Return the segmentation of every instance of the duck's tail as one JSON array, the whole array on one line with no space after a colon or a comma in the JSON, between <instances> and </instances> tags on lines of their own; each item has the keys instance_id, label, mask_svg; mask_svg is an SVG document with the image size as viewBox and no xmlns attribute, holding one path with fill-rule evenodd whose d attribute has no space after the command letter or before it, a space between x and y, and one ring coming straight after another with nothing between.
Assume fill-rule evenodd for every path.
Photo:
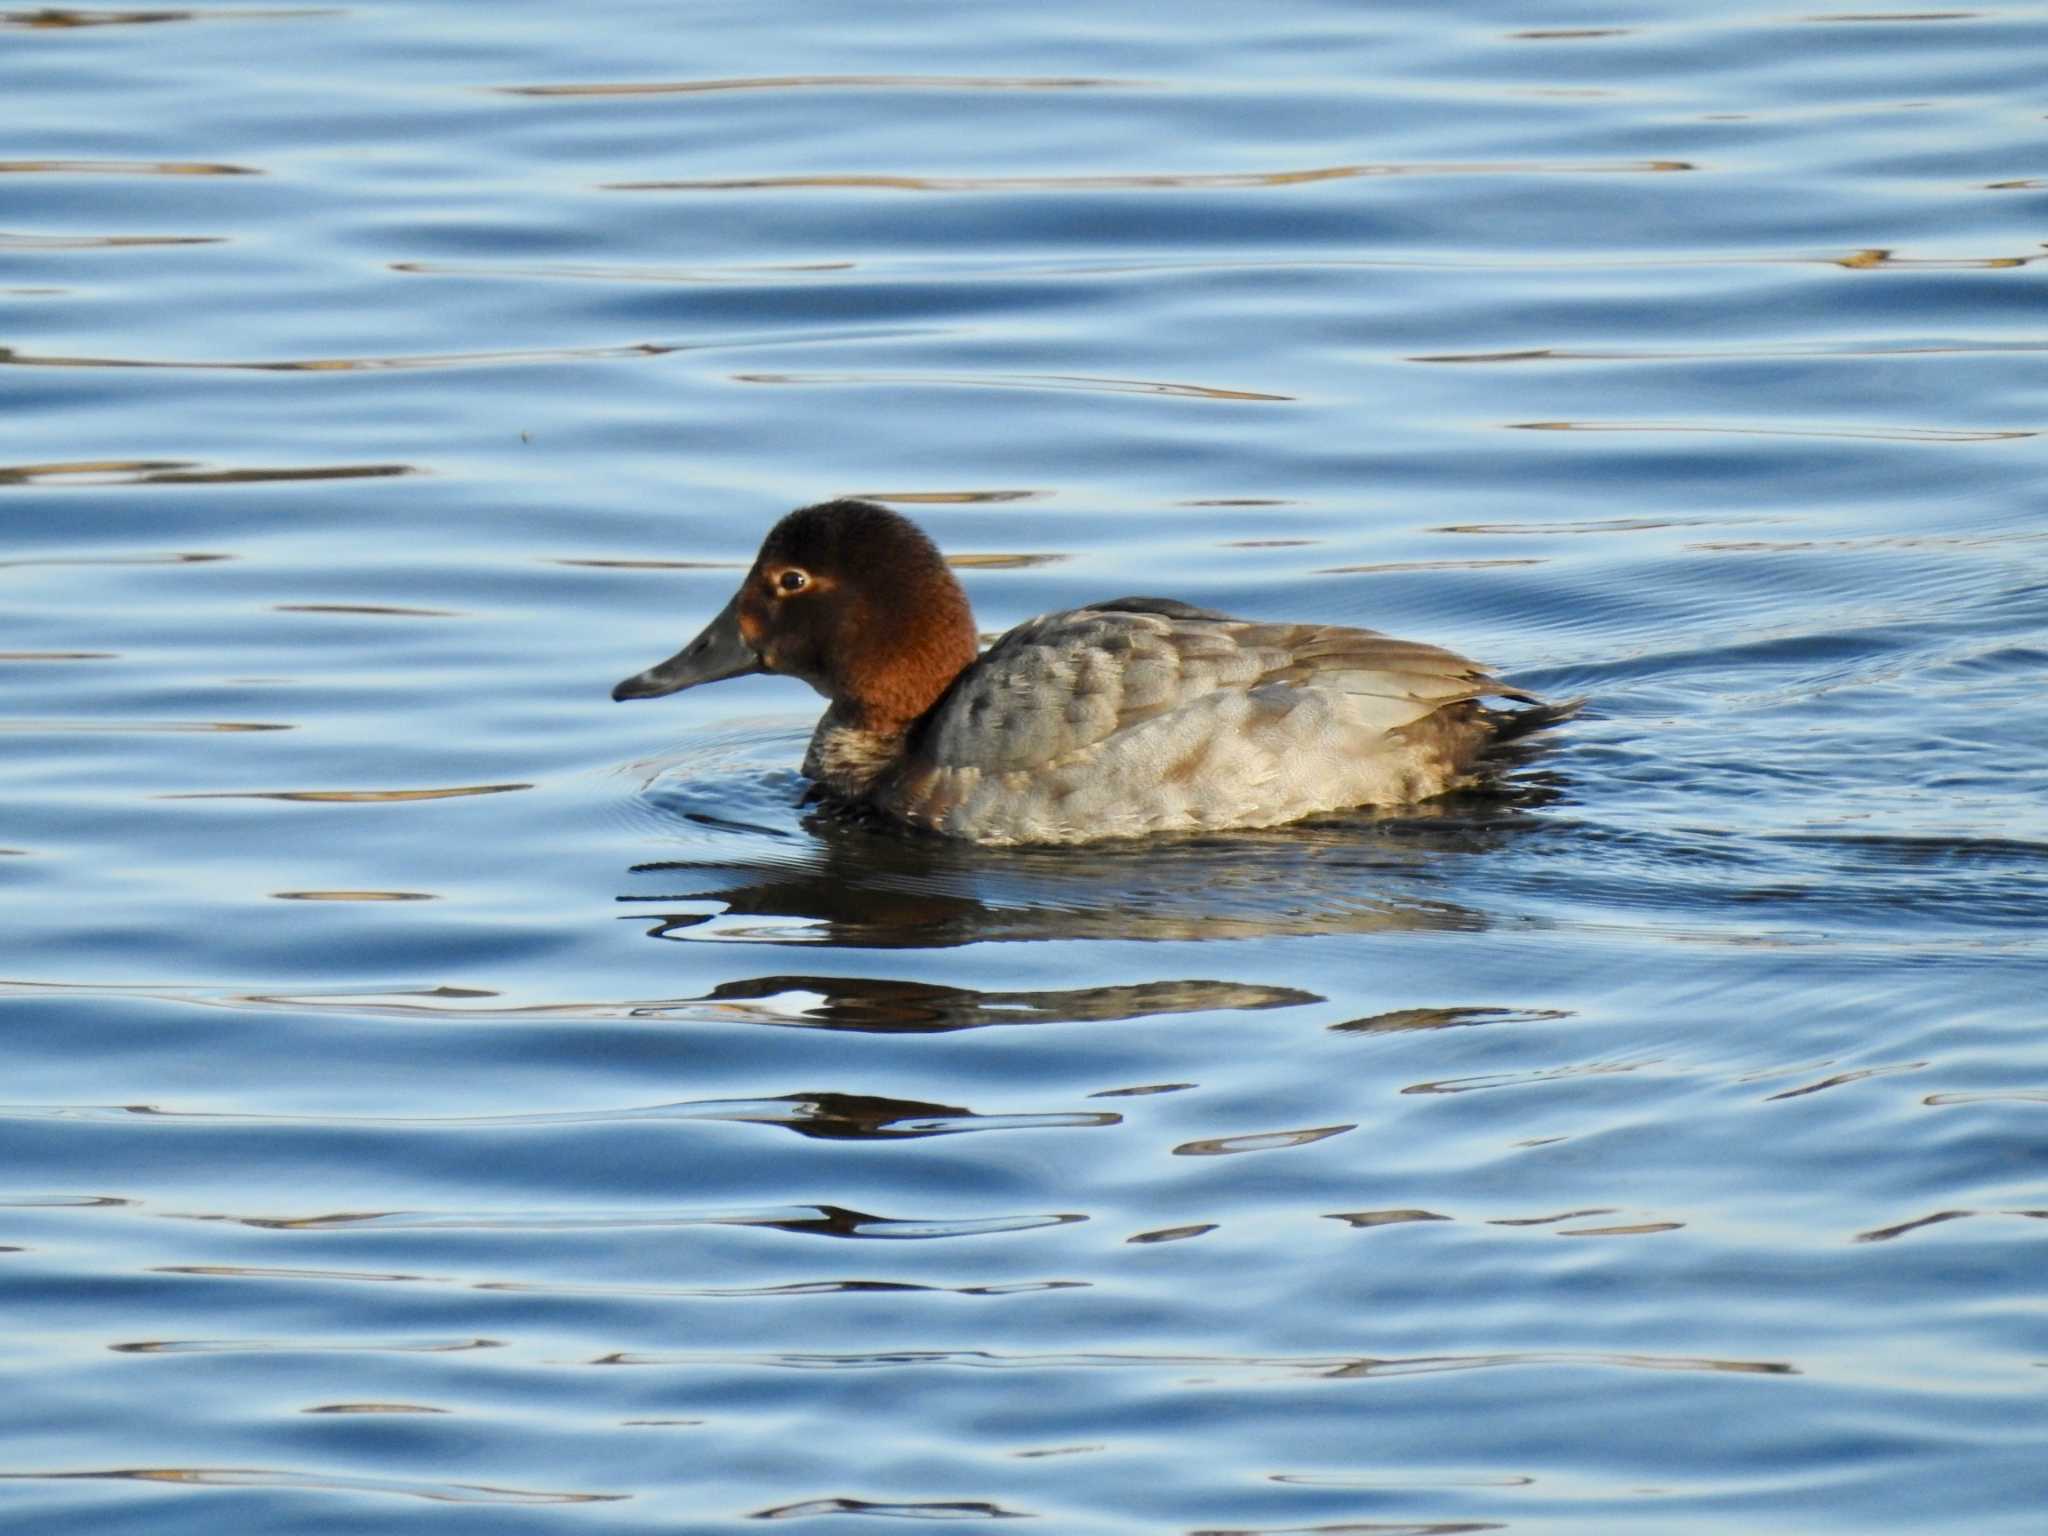
<instances>
[{"instance_id":1,"label":"duck's tail","mask_svg":"<svg viewBox=\"0 0 2048 1536\"><path fill-rule=\"evenodd\" d=\"M1495 690L1500 696L1512 699L1525 706L1519 709L1503 710L1483 707L1483 714L1491 729L1490 747L1505 746L1538 731L1544 730L1577 716L1589 702L1588 696L1583 695L1560 701L1553 702L1522 690L1502 687Z\"/></svg>"}]
</instances>

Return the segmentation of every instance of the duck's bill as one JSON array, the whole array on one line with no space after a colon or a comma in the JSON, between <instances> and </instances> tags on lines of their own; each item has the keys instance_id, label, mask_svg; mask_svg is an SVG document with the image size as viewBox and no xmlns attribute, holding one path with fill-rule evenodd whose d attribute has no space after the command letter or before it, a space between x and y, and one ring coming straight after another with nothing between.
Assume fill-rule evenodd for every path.
<instances>
[{"instance_id":1,"label":"duck's bill","mask_svg":"<svg viewBox=\"0 0 2048 1536\"><path fill-rule=\"evenodd\" d=\"M736 594L716 618L679 653L615 685L611 697L616 701L658 697L707 683L766 670L760 657L743 639L738 625L738 598Z\"/></svg>"}]
</instances>

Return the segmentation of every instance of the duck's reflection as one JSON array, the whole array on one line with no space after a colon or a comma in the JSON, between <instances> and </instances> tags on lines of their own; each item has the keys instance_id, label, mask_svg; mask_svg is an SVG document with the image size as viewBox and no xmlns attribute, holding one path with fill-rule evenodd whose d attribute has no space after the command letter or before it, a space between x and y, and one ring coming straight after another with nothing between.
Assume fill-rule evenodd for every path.
<instances>
[{"instance_id":1,"label":"duck's reflection","mask_svg":"<svg viewBox=\"0 0 2048 1536\"><path fill-rule=\"evenodd\" d=\"M632 865L636 888L619 896L652 939L930 948L999 941L1259 939L1337 933L1474 930L1487 926L1486 915L1437 894L1439 863L1495 849L1542 823L1527 813L1547 792L1532 782L1513 795L1454 796L1394 814L1366 811L1283 829L1045 850L991 850L878 828L815 810L805 822L806 837L768 839L693 816L682 827L701 854ZM901 984L880 1005L891 1019L915 1002ZM1115 1010L1158 1011L1149 1000L1120 998L1103 1004ZM943 1016L956 1004L932 988L927 1009ZM988 1001L974 994L964 1025L977 1022ZM849 1017L861 1016L864 999L851 997Z\"/></svg>"},{"instance_id":2,"label":"duck's reflection","mask_svg":"<svg viewBox=\"0 0 2048 1536\"><path fill-rule=\"evenodd\" d=\"M1121 1123L1121 1115L1103 1111L981 1115L965 1107L873 1095L820 1091L763 1100L692 1106L695 1118L723 1119L781 1126L807 1137L829 1140L888 1140L949 1135L985 1130L1106 1127Z\"/></svg>"},{"instance_id":3,"label":"duck's reflection","mask_svg":"<svg viewBox=\"0 0 2048 1536\"><path fill-rule=\"evenodd\" d=\"M872 1033L939 1033L984 1027L1052 1023L1109 1022L1210 1011L1275 1009L1322 1002L1319 994L1292 988L1196 979L1043 991L991 991L887 978L776 975L723 982L704 997L672 1005L698 1018L712 1011L738 1021ZM642 1016L665 1012L668 1005L649 1005Z\"/></svg>"}]
</instances>

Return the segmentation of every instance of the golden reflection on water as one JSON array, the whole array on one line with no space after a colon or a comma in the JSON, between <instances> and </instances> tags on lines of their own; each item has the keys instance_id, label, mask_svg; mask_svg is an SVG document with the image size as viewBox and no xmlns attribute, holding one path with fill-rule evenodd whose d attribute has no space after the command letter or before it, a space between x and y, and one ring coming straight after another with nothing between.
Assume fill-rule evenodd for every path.
<instances>
[{"instance_id":1,"label":"golden reflection on water","mask_svg":"<svg viewBox=\"0 0 2048 1536\"><path fill-rule=\"evenodd\" d=\"M1772 1102L1807 1096L1834 1088L1870 1079L1919 1070L1931 1065L1923 1060L1841 1072L1815 1082L1768 1095L1763 1102Z\"/></svg>"},{"instance_id":2,"label":"golden reflection on water","mask_svg":"<svg viewBox=\"0 0 2048 1536\"><path fill-rule=\"evenodd\" d=\"M1134 1234L1124 1239L1126 1245L1146 1245L1185 1240L1206 1235L1220 1229L1217 1223L1197 1223Z\"/></svg>"},{"instance_id":3,"label":"golden reflection on water","mask_svg":"<svg viewBox=\"0 0 2048 1536\"><path fill-rule=\"evenodd\" d=\"M289 791L225 791L169 793L155 798L180 800L255 799L316 803L402 803L494 794L535 788L532 783L505 783L488 785L398 790L326 791L299 790Z\"/></svg>"},{"instance_id":4,"label":"golden reflection on water","mask_svg":"<svg viewBox=\"0 0 2048 1536\"><path fill-rule=\"evenodd\" d=\"M1892 1240L1913 1231L1973 1216L1979 1213L1970 1210L1952 1209L1937 1212L1887 1227L1867 1231L1857 1234L1855 1241L1861 1243Z\"/></svg>"},{"instance_id":5,"label":"golden reflection on water","mask_svg":"<svg viewBox=\"0 0 2048 1536\"><path fill-rule=\"evenodd\" d=\"M1675 159L1613 162L1435 162L1356 164L1269 172L1163 173L958 177L875 174L799 175L734 178L651 180L600 184L600 191L889 190L921 192L1183 190L1237 190L1283 187L1359 178L1464 175L1567 175L1656 174L1698 170L1694 163Z\"/></svg>"},{"instance_id":6,"label":"golden reflection on water","mask_svg":"<svg viewBox=\"0 0 2048 1536\"><path fill-rule=\"evenodd\" d=\"M0 1208L106 1208L134 1206L140 1202L121 1197L85 1195L0 1195Z\"/></svg>"},{"instance_id":7,"label":"golden reflection on water","mask_svg":"<svg viewBox=\"0 0 2048 1536\"><path fill-rule=\"evenodd\" d=\"M1399 1208L1331 1214L1329 1219L1340 1221L1353 1228L1366 1229L1382 1226L1424 1222L1440 1222L1453 1220L1449 1216L1419 1208Z\"/></svg>"},{"instance_id":8,"label":"golden reflection on water","mask_svg":"<svg viewBox=\"0 0 2048 1536\"><path fill-rule=\"evenodd\" d=\"M123 734L235 733L277 732L297 729L294 724L273 722L251 722L61 719L57 720L0 720L0 732L33 734L52 733Z\"/></svg>"},{"instance_id":9,"label":"golden reflection on water","mask_svg":"<svg viewBox=\"0 0 2048 1536\"><path fill-rule=\"evenodd\" d=\"M265 173L251 167L222 163L95 160L0 160L0 174L219 176L261 175Z\"/></svg>"},{"instance_id":10,"label":"golden reflection on water","mask_svg":"<svg viewBox=\"0 0 2048 1536\"><path fill-rule=\"evenodd\" d=\"M856 499L908 505L963 505L1008 503L1048 497L1054 492L1041 489L991 489L987 490L957 490L854 492L849 494Z\"/></svg>"},{"instance_id":11,"label":"golden reflection on water","mask_svg":"<svg viewBox=\"0 0 2048 1536\"><path fill-rule=\"evenodd\" d=\"M84 235L40 235L0 232L0 250L51 251L197 245L225 243L227 238L222 236Z\"/></svg>"},{"instance_id":12,"label":"golden reflection on water","mask_svg":"<svg viewBox=\"0 0 2048 1536\"><path fill-rule=\"evenodd\" d=\"M202 21L284 20L345 15L343 10L318 8L280 9L159 10L117 10L46 7L33 10L0 11L0 30L71 30L96 27Z\"/></svg>"},{"instance_id":13,"label":"golden reflection on water","mask_svg":"<svg viewBox=\"0 0 2048 1536\"><path fill-rule=\"evenodd\" d=\"M162 554L51 557L0 561L0 569L31 567L67 567L181 565L209 563L234 559L232 554L213 552L174 552Z\"/></svg>"},{"instance_id":14,"label":"golden reflection on water","mask_svg":"<svg viewBox=\"0 0 2048 1536\"><path fill-rule=\"evenodd\" d=\"M1198 1084L1191 1082L1153 1084L1124 1088L1098 1090L1087 1097L1094 1098L1138 1097L1185 1091L1196 1088Z\"/></svg>"},{"instance_id":15,"label":"golden reflection on water","mask_svg":"<svg viewBox=\"0 0 2048 1536\"><path fill-rule=\"evenodd\" d=\"M1570 1010L1494 1007L1427 1007L1396 1010L1330 1025L1331 1031L1358 1034L1383 1034L1507 1023L1558 1021L1574 1017Z\"/></svg>"},{"instance_id":16,"label":"golden reflection on water","mask_svg":"<svg viewBox=\"0 0 2048 1536\"><path fill-rule=\"evenodd\" d=\"M2039 254L2011 257L1963 258L1901 258L1890 248L1866 248L1857 251L1848 256L1834 259L1834 264L1852 270L1949 269L2005 269L2018 268L2045 259Z\"/></svg>"},{"instance_id":17,"label":"golden reflection on water","mask_svg":"<svg viewBox=\"0 0 2048 1536\"><path fill-rule=\"evenodd\" d=\"M1192 1140L1173 1147L1172 1154L1179 1156L1216 1156L1301 1147L1355 1130L1357 1123Z\"/></svg>"},{"instance_id":18,"label":"golden reflection on water","mask_svg":"<svg viewBox=\"0 0 2048 1536\"><path fill-rule=\"evenodd\" d=\"M1066 553L983 552L949 554L944 557L946 565L959 569L1017 569L1041 567L1063 562L1073 557Z\"/></svg>"},{"instance_id":19,"label":"golden reflection on water","mask_svg":"<svg viewBox=\"0 0 2048 1536\"><path fill-rule=\"evenodd\" d=\"M416 466L390 463L355 465L218 468L201 468L192 460L98 460L0 466L0 487L85 488L112 486L221 484L380 478L422 473ZM28 361L0 350L0 363Z\"/></svg>"},{"instance_id":20,"label":"golden reflection on water","mask_svg":"<svg viewBox=\"0 0 2048 1536\"><path fill-rule=\"evenodd\" d=\"M332 614L339 615L420 618L449 618L466 616L457 611L383 605L325 603L272 604L272 611L283 613Z\"/></svg>"},{"instance_id":21,"label":"golden reflection on water","mask_svg":"<svg viewBox=\"0 0 2048 1536\"><path fill-rule=\"evenodd\" d=\"M64 484L97 486L134 483L138 478L153 472L189 468L192 461L166 460L89 460L79 461L0 465L0 486ZM0 349L0 360L7 356L5 349Z\"/></svg>"},{"instance_id":22,"label":"golden reflection on water","mask_svg":"<svg viewBox=\"0 0 2048 1536\"><path fill-rule=\"evenodd\" d=\"M1986 1216L2007 1216L2039 1220L2048 1219L2048 1209L2012 1209L1997 1211L1984 1211L1968 1209L1948 1209L1893 1225L1859 1233L1853 1241L1861 1243L1892 1240L1912 1232L1958 1220Z\"/></svg>"},{"instance_id":23,"label":"golden reflection on water","mask_svg":"<svg viewBox=\"0 0 2048 1536\"><path fill-rule=\"evenodd\" d=\"M149 1272L211 1278L233 1278L335 1281L354 1283L451 1283L444 1278L403 1272L382 1272L272 1266L193 1264L152 1266Z\"/></svg>"},{"instance_id":24,"label":"golden reflection on water","mask_svg":"<svg viewBox=\"0 0 2048 1536\"><path fill-rule=\"evenodd\" d=\"M1493 1218L1488 1220L1487 1225L1514 1227L1528 1227L1554 1225L1561 1222L1615 1214L1618 1208L1580 1208L1564 1212L1534 1217L1512 1218Z\"/></svg>"},{"instance_id":25,"label":"golden reflection on water","mask_svg":"<svg viewBox=\"0 0 2048 1536\"><path fill-rule=\"evenodd\" d=\"M381 890L336 890L311 890L279 891L271 893L273 899L315 902L403 902L441 900L434 893Z\"/></svg>"}]
</instances>

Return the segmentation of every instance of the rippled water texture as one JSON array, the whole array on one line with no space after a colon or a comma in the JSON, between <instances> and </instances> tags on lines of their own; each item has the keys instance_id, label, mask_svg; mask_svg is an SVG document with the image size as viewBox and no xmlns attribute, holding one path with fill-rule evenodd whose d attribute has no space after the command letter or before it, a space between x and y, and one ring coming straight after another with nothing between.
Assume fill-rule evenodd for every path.
<instances>
[{"instance_id":1,"label":"rippled water texture","mask_svg":"<svg viewBox=\"0 0 2048 1536\"><path fill-rule=\"evenodd\" d=\"M737 1532L1029 1518L1056 1533L2041 1531L2048 1446L2048 512L2048 8L1839 13L1616 4L379 4L0 13L0 1520L9 1532ZM695 632L782 509L852 492L906 509L954 556L988 633L1050 608L1138 589L1256 615L1365 624L1464 649L1528 687L1594 701L1491 795L1247 836L999 855L811 819L795 772L817 700L771 677L618 709L606 691Z\"/></svg>"}]
</instances>

